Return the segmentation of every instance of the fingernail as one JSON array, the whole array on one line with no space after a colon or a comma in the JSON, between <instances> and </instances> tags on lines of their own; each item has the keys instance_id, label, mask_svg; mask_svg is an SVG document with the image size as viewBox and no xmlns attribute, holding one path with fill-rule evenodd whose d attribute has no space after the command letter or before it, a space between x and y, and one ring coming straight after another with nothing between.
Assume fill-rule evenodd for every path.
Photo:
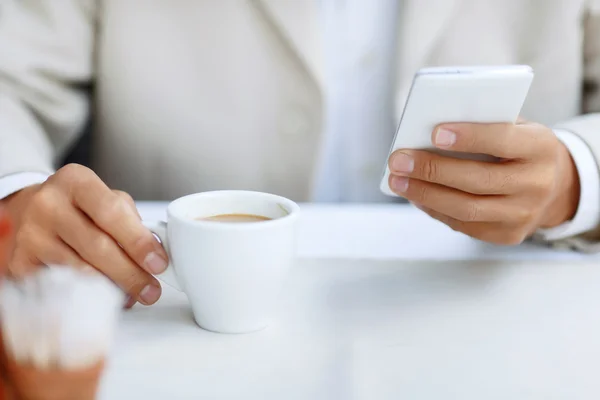
<instances>
[{"instance_id":1,"label":"fingernail","mask_svg":"<svg viewBox=\"0 0 600 400\"><path fill-rule=\"evenodd\" d=\"M145 287L144 287L140 293L140 297L143 303L147 305L150 305L155 303L159 299L161 292L161 288L150 284Z\"/></svg>"},{"instance_id":2,"label":"fingernail","mask_svg":"<svg viewBox=\"0 0 600 400\"><path fill-rule=\"evenodd\" d=\"M443 128L439 128L441 129L438 129L435 137L435 145L441 147L449 147L453 145L456 141L456 134L453 132L449 130Z\"/></svg>"},{"instance_id":3,"label":"fingernail","mask_svg":"<svg viewBox=\"0 0 600 400\"><path fill-rule=\"evenodd\" d=\"M392 170L396 172L405 173L411 173L414 168L414 161L412 157L404 153L397 153L393 156L392 163Z\"/></svg>"},{"instance_id":4,"label":"fingernail","mask_svg":"<svg viewBox=\"0 0 600 400\"><path fill-rule=\"evenodd\" d=\"M405 177L394 176L392 179L391 186L392 184L392 189L397 192L406 192L408 188L409 184L409 179Z\"/></svg>"},{"instance_id":5,"label":"fingernail","mask_svg":"<svg viewBox=\"0 0 600 400\"><path fill-rule=\"evenodd\" d=\"M144 261L144 265L147 270L154 274L158 274L164 272L168 265L167 261L160 256L154 252L150 252L146 257Z\"/></svg>"}]
</instances>

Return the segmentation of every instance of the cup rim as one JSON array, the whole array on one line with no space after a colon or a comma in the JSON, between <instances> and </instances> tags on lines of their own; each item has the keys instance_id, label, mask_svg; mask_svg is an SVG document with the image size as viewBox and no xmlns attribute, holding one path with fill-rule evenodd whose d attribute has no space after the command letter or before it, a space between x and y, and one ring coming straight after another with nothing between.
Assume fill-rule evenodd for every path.
<instances>
[{"instance_id":1,"label":"cup rim","mask_svg":"<svg viewBox=\"0 0 600 400\"><path fill-rule=\"evenodd\" d=\"M189 194L178 198L170 202L167 208L167 214L168 220L175 220L179 223L194 227L200 227L221 230L255 230L275 227L279 225L288 223L296 219L300 211L299 205L295 202L282 196L266 192L247 190L214 190ZM277 218L264 221L249 223L229 224L216 221L204 220L197 220L183 217L177 214L174 209L181 203L192 198L213 197L228 195L241 195L239 194L260 197L278 203L287 211L287 215Z\"/></svg>"}]
</instances>

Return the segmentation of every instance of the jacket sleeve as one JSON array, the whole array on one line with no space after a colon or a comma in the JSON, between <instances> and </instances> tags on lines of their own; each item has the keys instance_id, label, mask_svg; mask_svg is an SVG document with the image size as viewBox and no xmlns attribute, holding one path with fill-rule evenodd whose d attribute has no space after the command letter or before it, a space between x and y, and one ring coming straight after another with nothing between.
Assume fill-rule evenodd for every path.
<instances>
[{"instance_id":1,"label":"jacket sleeve","mask_svg":"<svg viewBox=\"0 0 600 400\"><path fill-rule=\"evenodd\" d=\"M560 123L553 128L568 131L580 137L587 145L596 159L596 165L600 167L600 0L589 0L584 20L584 74L582 106L582 115ZM600 226L591 231L572 237L549 242L551 246L558 247L573 248L580 251L592 253L600 253Z\"/></svg>"},{"instance_id":2,"label":"jacket sleeve","mask_svg":"<svg viewBox=\"0 0 600 400\"><path fill-rule=\"evenodd\" d=\"M56 161L78 137L88 115L88 98L84 88L92 79L96 5L96 0L0 0L0 177L24 171L50 173L54 170Z\"/></svg>"}]
</instances>

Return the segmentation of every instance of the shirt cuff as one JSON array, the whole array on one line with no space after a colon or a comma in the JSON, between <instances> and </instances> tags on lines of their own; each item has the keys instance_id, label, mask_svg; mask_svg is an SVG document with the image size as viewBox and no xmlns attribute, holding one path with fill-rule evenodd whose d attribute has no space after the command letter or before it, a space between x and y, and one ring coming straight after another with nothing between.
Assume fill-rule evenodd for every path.
<instances>
[{"instance_id":1,"label":"shirt cuff","mask_svg":"<svg viewBox=\"0 0 600 400\"><path fill-rule=\"evenodd\" d=\"M566 222L556 227L548 229L540 229L536 233L542 240L551 241L558 240L578 235L592 230L596 228L600 222L600 175L597 162L592 152L584 141L576 135L570 132L561 130L555 130L555 134L568 149L576 167L580 181L580 198L578 207L575 215L572 220Z\"/></svg>"},{"instance_id":2,"label":"shirt cuff","mask_svg":"<svg viewBox=\"0 0 600 400\"><path fill-rule=\"evenodd\" d=\"M5 198L27 187L45 182L50 175L50 174L38 172L19 172L0 177L0 200Z\"/></svg>"}]
</instances>

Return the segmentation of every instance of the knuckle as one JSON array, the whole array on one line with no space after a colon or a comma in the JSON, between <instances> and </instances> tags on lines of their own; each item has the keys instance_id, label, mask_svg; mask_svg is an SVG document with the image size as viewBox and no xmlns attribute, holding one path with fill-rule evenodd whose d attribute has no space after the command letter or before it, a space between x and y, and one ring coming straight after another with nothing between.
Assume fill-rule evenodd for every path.
<instances>
[{"instance_id":1,"label":"knuckle","mask_svg":"<svg viewBox=\"0 0 600 400\"><path fill-rule=\"evenodd\" d=\"M17 243L20 240L26 240L42 235L46 233L44 227L39 224L29 216L25 216L16 228L15 231L14 238Z\"/></svg>"},{"instance_id":2,"label":"knuckle","mask_svg":"<svg viewBox=\"0 0 600 400\"><path fill-rule=\"evenodd\" d=\"M496 169L485 165L476 164L477 168L472 168L471 171L467 172L467 178L469 182L474 182L476 186L472 188L472 194L484 194L501 193L508 190L512 186L514 185L514 181L516 177L515 174L507 174Z\"/></svg>"},{"instance_id":3,"label":"knuckle","mask_svg":"<svg viewBox=\"0 0 600 400\"><path fill-rule=\"evenodd\" d=\"M103 225L109 225L117 223L122 219L124 215L130 207L126 200L119 196L115 195L116 196L111 196L102 202L98 209L97 214L98 221Z\"/></svg>"},{"instance_id":4,"label":"knuckle","mask_svg":"<svg viewBox=\"0 0 600 400\"><path fill-rule=\"evenodd\" d=\"M464 214L462 219L467 222L474 222L479 220L481 213L481 206L475 201L471 201L466 203L464 210Z\"/></svg>"},{"instance_id":5,"label":"knuckle","mask_svg":"<svg viewBox=\"0 0 600 400\"><path fill-rule=\"evenodd\" d=\"M544 127L542 130L536 129L531 132L532 138L532 142L534 143L537 150L536 154L536 158L540 159L551 160L556 160L560 156L560 152L562 145L558 138L552 133L548 133Z\"/></svg>"},{"instance_id":6,"label":"knuckle","mask_svg":"<svg viewBox=\"0 0 600 400\"><path fill-rule=\"evenodd\" d=\"M55 175L56 176L53 183L58 186L63 188L68 197L72 197L77 198L82 192L87 191L92 188L100 182L101 182L93 171L88 168L78 164L68 164L60 169Z\"/></svg>"},{"instance_id":7,"label":"knuckle","mask_svg":"<svg viewBox=\"0 0 600 400\"><path fill-rule=\"evenodd\" d=\"M421 164L421 175L425 180L430 182L434 182L439 179L440 173L440 169L439 164L436 160L431 158L426 158L428 159L423 160Z\"/></svg>"},{"instance_id":8,"label":"knuckle","mask_svg":"<svg viewBox=\"0 0 600 400\"><path fill-rule=\"evenodd\" d=\"M126 211L125 212L129 213L133 212L133 214L137 217L141 219L141 217L137 208L135 201L131 195L130 195L126 192L118 190L114 190L113 192L128 206Z\"/></svg>"},{"instance_id":9,"label":"knuckle","mask_svg":"<svg viewBox=\"0 0 600 400\"><path fill-rule=\"evenodd\" d=\"M112 239L107 236L103 234L99 234L93 239L91 244L91 248L93 248L94 252L100 255L106 256L106 255L110 254L116 244Z\"/></svg>"},{"instance_id":10,"label":"knuckle","mask_svg":"<svg viewBox=\"0 0 600 400\"><path fill-rule=\"evenodd\" d=\"M542 198L546 198L551 195L554 190L554 186L555 187L553 183L549 181L544 181L546 182L540 182L537 187L536 191Z\"/></svg>"},{"instance_id":11,"label":"knuckle","mask_svg":"<svg viewBox=\"0 0 600 400\"><path fill-rule=\"evenodd\" d=\"M46 188L42 188L36 193L34 195L31 201L32 206L34 209L42 211L44 213L55 212L59 204L59 195L56 191Z\"/></svg>"},{"instance_id":12,"label":"knuckle","mask_svg":"<svg viewBox=\"0 0 600 400\"><path fill-rule=\"evenodd\" d=\"M506 138L510 141L514 143L518 143L518 139L523 137L525 134L524 132L532 125L527 123L523 124L515 124L509 123L504 125L502 129L506 134Z\"/></svg>"},{"instance_id":13,"label":"knuckle","mask_svg":"<svg viewBox=\"0 0 600 400\"><path fill-rule=\"evenodd\" d=\"M519 224L520 225L527 225L531 223L535 218L535 214L537 214L531 208L525 207L520 207L515 210L514 210L512 215L513 215L516 220Z\"/></svg>"},{"instance_id":14,"label":"knuckle","mask_svg":"<svg viewBox=\"0 0 600 400\"><path fill-rule=\"evenodd\" d=\"M545 198L553 192L555 188L554 171L550 169L534 177L531 181L529 186L533 193L538 195L543 198Z\"/></svg>"},{"instance_id":15,"label":"knuckle","mask_svg":"<svg viewBox=\"0 0 600 400\"><path fill-rule=\"evenodd\" d=\"M463 144L462 148L463 147L466 152L470 151L474 149L477 149L479 144L479 136L474 128L473 128L466 130L462 136Z\"/></svg>"},{"instance_id":16,"label":"knuckle","mask_svg":"<svg viewBox=\"0 0 600 400\"><path fill-rule=\"evenodd\" d=\"M425 204L428 202L429 196L429 189L426 185L422 184L416 185L415 184L414 180L411 184L412 188L413 186L414 194L414 200L418 203Z\"/></svg>"},{"instance_id":17,"label":"knuckle","mask_svg":"<svg viewBox=\"0 0 600 400\"><path fill-rule=\"evenodd\" d=\"M502 186L502 183L498 183L498 180L495 174L488 168L484 168L481 173L477 174L478 178L478 185L480 189L480 193L486 193L497 189Z\"/></svg>"},{"instance_id":18,"label":"knuckle","mask_svg":"<svg viewBox=\"0 0 600 400\"><path fill-rule=\"evenodd\" d=\"M558 138L552 132L548 132L542 125L541 129L544 134L539 134L538 136L540 140L540 146L548 153L553 156L558 155L562 146L562 144Z\"/></svg>"},{"instance_id":19,"label":"knuckle","mask_svg":"<svg viewBox=\"0 0 600 400\"><path fill-rule=\"evenodd\" d=\"M29 224L22 224L17 231L14 238L15 247L20 249L26 248L28 243L32 237L33 231Z\"/></svg>"},{"instance_id":20,"label":"knuckle","mask_svg":"<svg viewBox=\"0 0 600 400\"><path fill-rule=\"evenodd\" d=\"M114 193L120 198L126 202L130 204L134 204L134 200L130 194L126 192L119 190L113 190Z\"/></svg>"},{"instance_id":21,"label":"knuckle","mask_svg":"<svg viewBox=\"0 0 600 400\"><path fill-rule=\"evenodd\" d=\"M505 175L497 180L498 184L497 189L502 192L506 191L510 188L515 186L516 181L518 180L518 176L517 173L512 173Z\"/></svg>"},{"instance_id":22,"label":"knuckle","mask_svg":"<svg viewBox=\"0 0 600 400\"><path fill-rule=\"evenodd\" d=\"M78 181L87 176L90 170L79 164L71 163L64 166L57 171L55 175L59 180L69 182Z\"/></svg>"},{"instance_id":23,"label":"knuckle","mask_svg":"<svg viewBox=\"0 0 600 400\"><path fill-rule=\"evenodd\" d=\"M10 277L18 279L25 277L28 273L38 268L37 265L37 260L28 252L22 248L17 247L11 256L7 266L7 272Z\"/></svg>"}]
</instances>

